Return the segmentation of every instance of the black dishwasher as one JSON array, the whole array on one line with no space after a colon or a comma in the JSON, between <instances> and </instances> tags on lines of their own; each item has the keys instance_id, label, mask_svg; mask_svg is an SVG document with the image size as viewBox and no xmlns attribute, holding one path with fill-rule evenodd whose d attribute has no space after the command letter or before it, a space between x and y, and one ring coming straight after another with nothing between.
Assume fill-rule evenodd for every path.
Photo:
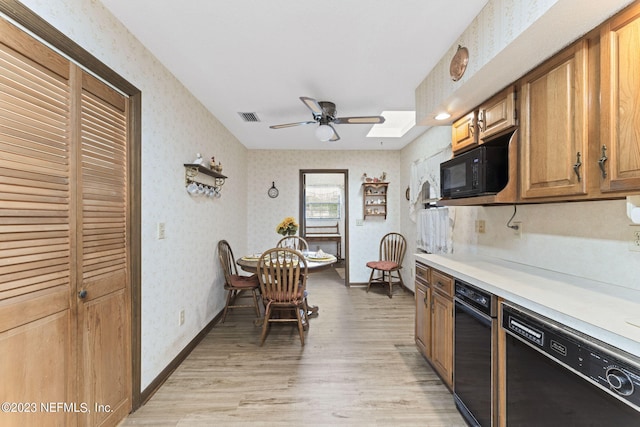
<instances>
[{"instance_id":1,"label":"black dishwasher","mask_svg":"<svg viewBox=\"0 0 640 427\"><path fill-rule=\"evenodd\" d=\"M502 327L506 332L506 426L570 426L635 427L640 426L640 364L638 358L538 314L504 302L501 306L502 312Z\"/></svg>"},{"instance_id":2,"label":"black dishwasher","mask_svg":"<svg viewBox=\"0 0 640 427\"><path fill-rule=\"evenodd\" d=\"M494 393L493 347L497 308L496 299L492 294L457 279L455 283L454 340L454 397L456 405L459 411L470 425L490 427L495 414L492 397Z\"/></svg>"}]
</instances>

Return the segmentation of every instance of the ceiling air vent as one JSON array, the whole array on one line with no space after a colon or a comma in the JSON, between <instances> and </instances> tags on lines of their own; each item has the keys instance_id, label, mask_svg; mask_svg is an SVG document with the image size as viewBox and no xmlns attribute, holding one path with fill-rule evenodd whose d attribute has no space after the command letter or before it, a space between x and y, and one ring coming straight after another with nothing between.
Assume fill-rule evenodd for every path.
<instances>
[{"instance_id":1,"label":"ceiling air vent","mask_svg":"<svg viewBox=\"0 0 640 427\"><path fill-rule=\"evenodd\" d=\"M250 112L238 112L238 113L242 119L246 122L260 122L260 120L257 114L258 113Z\"/></svg>"}]
</instances>

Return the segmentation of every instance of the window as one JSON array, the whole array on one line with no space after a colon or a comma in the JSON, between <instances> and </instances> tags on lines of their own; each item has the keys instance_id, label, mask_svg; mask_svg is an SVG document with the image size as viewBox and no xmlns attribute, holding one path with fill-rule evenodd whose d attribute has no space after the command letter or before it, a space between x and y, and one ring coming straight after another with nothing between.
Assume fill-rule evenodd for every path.
<instances>
[{"instance_id":1,"label":"window","mask_svg":"<svg viewBox=\"0 0 640 427\"><path fill-rule=\"evenodd\" d=\"M342 194L341 187L334 185L306 185L305 215L306 219L339 219L341 215Z\"/></svg>"}]
</instances>

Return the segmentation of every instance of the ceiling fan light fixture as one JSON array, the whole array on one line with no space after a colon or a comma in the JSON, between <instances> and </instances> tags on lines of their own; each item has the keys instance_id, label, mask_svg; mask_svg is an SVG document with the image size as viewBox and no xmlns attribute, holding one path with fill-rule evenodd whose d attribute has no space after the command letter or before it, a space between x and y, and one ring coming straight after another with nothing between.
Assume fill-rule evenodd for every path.
<instances>
[{"instance_id":1,"label":"ceiling fan light fixture","mask_svg":"<svg viewBox=\"0 0 640 427\"><path fill-rule=\"evenodd\" d=\"M324 124L320 125L319 125L315 132L316 138L323 142L329 141L333 136L334 134L333 128L331 126Z\"/></svg>"}]
</instances>

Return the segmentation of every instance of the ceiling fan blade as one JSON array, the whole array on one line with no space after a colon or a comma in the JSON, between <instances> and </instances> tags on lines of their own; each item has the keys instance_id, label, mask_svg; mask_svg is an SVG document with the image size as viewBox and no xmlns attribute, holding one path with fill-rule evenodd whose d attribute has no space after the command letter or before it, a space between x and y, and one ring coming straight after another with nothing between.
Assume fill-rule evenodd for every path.
<instances>
[{"instance_id":1,"label":"ceiling fan blade","mask_svg":"<svg viewBox=\"0 0 640 427\"><path fill-rule=\"evenodd\" d=\"M335 119L332 123L339 124L378 124L386 122L384 116L362 116L360 117L340 117Z\"/></svg>"},{"instance_id":2,"label":"ceiling fan blade","mask_svg":"<svg viewBox=\"0 0 640 427\"><path fill-rule=\"evenodd\" d=\"M324 111L318 102L318 101L312 98L306 97L300 97L300 100L311 110L315 117L316 116L322 116L324 113Z\"/></svg>"},{"instance_id":3,"label":"ceiling fan blade","mask_svg":"<svg viewBox=\"0 0 640 427\"><path fill-rule=\"evenodd\" d=\"M333 136L328 140L331 141L336 141L340 140L340 138L335 129L331 124L327 125L330 126L333 130Z\"/></svg>"},{"instance_id":4,"label":"ceiling fan blade","mask_svg":"<svg viewBox=\"0 0 640 427\"><path fill-rule=\"evenodd\" d=\"M284 128L297 126L310 124L314 124L317 122L315 121L306 121L304 122L300 122L284 124L275 125L269 126L271 129L279 129Z\"/></svg>"}]
</instances>

